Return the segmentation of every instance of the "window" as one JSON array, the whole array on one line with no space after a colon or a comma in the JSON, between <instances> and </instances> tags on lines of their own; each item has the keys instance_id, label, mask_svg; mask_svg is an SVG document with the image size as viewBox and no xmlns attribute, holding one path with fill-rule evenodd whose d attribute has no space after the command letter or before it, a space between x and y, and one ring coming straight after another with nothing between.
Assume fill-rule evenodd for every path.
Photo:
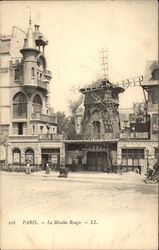
<instances>
[{"instance_id":1,"label":"window","mask_svg":"<svg viewBox=\"0 0 159 250\"><path fill-rule=\"evenodd\" d=\"M35 77L35 72L34 67L32 67L31 72L32 77Z\"/></svg>"},{"instance_id":2,"label":"window","mask_svg":"<svg viewBox=\"0 0 159 250\"><path fill-rule=\"evenodd\" d=\"M40 133L43 133L43 126L40 126Z\"/></svg>"},{"instance_id":3,"label":"window","mask_svg":"<svg viewBox=\"0 0 159 250\"><path fill-rule=\"evenodd\" d=\"M39 112L37 113L42 113L42 102L41 98L38 94L34 96L33 103L33 113Z\"/></svg>"},{"instance_id":4,"label":"window","mask_svg":"<svg viewBox=\"0 0 159 250\"><path fill-rule=\"evenodd\" d=\"M47 125L47 133L51 132L50 131L50 127L51 126Z\"/></svg>"},{"instance_id":5,"label":"window","mask_svg":"<svg viewBox=\"0 0 159 250\"><path fill-rule=\"evenodd\" d=\"M37 72L37 79L39 79L39 72Z\"/></svg>"},{"instance_id":6,"label":"window","mask_svg":"<svg viewBox=\"0 0 159 250\"><path fill-rule=\"evenodd\" d=\"M77 156L78 162L78 164L82 164L82 156Z\"/></svg>"},{"instance_id":7,"label":"window","mask_svg":"<svg viewBox=\"0 0 159 250\"><path fill-rule=\"evenodd\" d=\"M29 161L32 166L34 163L34 153L33 149L29 148L31 149L27 149L25 152L25 162L28 162Z\"/></svg>"},{"instance_id":8,"label":"window","mask_svg":"<svg viewBox=\"0 0 159 250\"><path fill-rule=\"evenodd\" d=\"M42 73L40 73L40 81L42 78Z\"/></svg>"},{"instance_id":9,"label":"window","mask_svg":"<svg viewBox=\"0 0 159 250\"><path fill-rule=\"evenodd\" d=\"M159 100L159 89L155 87L152 89L152 103L154 104L158 104L159 103L158 98Z\"/></svg>"},{"instance_id":10,"label":"window","mask_svg":"<svg viewBox=\"0 0 159 250\"><path fill-rule=\"evenodd\" d=\"M35 130L35 126L33 124L32 131L33 131L32 133L34 136Z\"/></svg>"},{"instance_id":11,"label":"window","mask_svg":"<svg viewBox=\"0 0 159 250\"><path fill-rule=\"evenodd\" d=\"M18 135L23 135L23 123L18 123Z\"/></svg>"},{"instance_id":12,"label":"window","mask_svg":"<svg viewBox=\"0 0 159 250\"><path fill-rule=\"evenodd\" d=\"M19 119L23 118L27 118L27 100L25 95L21 92L17 93L13 98L13 118L16 119L21 118Z\"/></svg>"},{"instance_id":13,"label":"window","mask_svg":"<svg viewBox=\"0 0 159 250\"><path fill-rule=\"evenodd\" d=\"M93 130L94 134L100 134L100 122L98 121L94 121L93 124Z\"/></svg>"},{"instance_id":14,"label":"window","mask_svg":"<svg viewBox=\"0 0 159 250\"><path fill-rule=\"evenodd\" d=\"M134 149L122 149L122 159L123 165L132 165L137 166L135 165L140 165L140 160L143 159L144 159L144 149L138 149L140 148L136 149L138 148Z\"/></svg>"},{"instance_id":15,"label":"window","mask_svg":"<svg viewBox=\"0 0 159 250\"><path fill-rule=\"evenodd\" d=\"M15 69L15 74L14 78L15 80L19 80L19 69Z\"/></svg>"},{"instance_id":16,"label":"window","mask_svg":"<svg viewBox=\"0 0 159 250\"><path fill-rule=\"evenodd\" d=\"M17 147L15 150L14 148L12 155L13 153L12 157L13 155L13 164L20 164L21 162L21 153L19 149Z\"/></svg>"}]
</instances>

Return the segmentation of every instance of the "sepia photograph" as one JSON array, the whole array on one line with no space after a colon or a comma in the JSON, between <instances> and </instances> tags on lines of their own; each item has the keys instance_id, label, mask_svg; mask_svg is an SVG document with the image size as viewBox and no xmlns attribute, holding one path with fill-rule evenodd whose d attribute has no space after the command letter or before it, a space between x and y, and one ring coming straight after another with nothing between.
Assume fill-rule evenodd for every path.
<instances>
[{"instance_id":1,"label":"sepia photograph","mask_svg":"<svg viewBox=\"0 0 159 250\"><path fill-rule=\"evenodd\" d=\"M152 0L65 0L40 1L0 1L0 8L0 250L158 250L158 194L159 172L159 77L158 54L158 0Z\"/></svg>"}]
</instances>

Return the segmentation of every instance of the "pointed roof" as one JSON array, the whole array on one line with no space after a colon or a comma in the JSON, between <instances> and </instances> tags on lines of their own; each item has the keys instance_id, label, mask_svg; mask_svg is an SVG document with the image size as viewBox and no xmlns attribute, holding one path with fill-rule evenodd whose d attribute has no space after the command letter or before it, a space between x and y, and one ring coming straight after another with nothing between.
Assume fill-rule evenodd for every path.
<instances>
[{"instance_id":1,"label":"pointed roof","mask_svg":"<svg viewBox=\"0 0 159 250\"><path fill-rule=\"evenodd\" d=\"M33 32L31 24L31 16L29 19L29 25L26 38L24 45L24 48L29 48L36 49L36 46L33 34Z\"/></svg>"},{"instance_id":2,"label":"pointed roof","mask_svg":"<svg viewBox=\"0 0 159 250\"><path fill-rule=\"evenodd\" d=\"M31 21L31 17L30 15L29 21L29 25L28 30L26 36L26 38L24 40L24 45L21 51L22 52L24 50L29 49L38 51L36 47L36 45L34 35L32 28Z\"/></svg>"}]
</instances>

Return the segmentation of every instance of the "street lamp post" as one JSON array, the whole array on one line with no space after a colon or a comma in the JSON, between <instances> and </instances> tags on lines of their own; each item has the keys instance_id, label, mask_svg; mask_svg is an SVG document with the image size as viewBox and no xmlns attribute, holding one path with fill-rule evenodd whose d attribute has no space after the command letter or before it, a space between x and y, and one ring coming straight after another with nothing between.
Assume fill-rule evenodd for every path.
<instances>
[{"instance_id":1,"label":"street lamp post","mask_svg":"<svg viewBox=\"0 0 159 250\"><path fill-rule=\"evenodd\" d=\"M148 169L149 161L148 163L149 150L150 149L146 148L146 152L147 160L147 171L148 173Z\"/></svg>"}]
</instances>

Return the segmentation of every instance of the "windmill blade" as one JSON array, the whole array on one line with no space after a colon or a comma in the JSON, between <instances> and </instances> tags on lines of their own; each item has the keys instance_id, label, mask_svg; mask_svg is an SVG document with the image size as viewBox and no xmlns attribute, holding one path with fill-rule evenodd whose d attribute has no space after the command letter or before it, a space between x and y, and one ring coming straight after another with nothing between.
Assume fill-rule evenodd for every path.
<instances>
[{"instance_id":1,"label":"windmill blade","mask_svg":"<svg viewBox=\"0 0 159 250\"><path fill-rule=\"evenodd\" d=\"M115 83L114 85L121 87L124 87L122 88L126 89L130 86L141 86L141 84L143 81L143 76L141 76L143 75L131 78L126 79Z\"/></svg>"},{"instance_id":2,"label":"windmill blade","mask_svg":"<svg viewBox=\"0 0 159 250\"><path fill-rule=\"evenodd\" d=\"M108 48L102 48L98 49L99 56L101 68L102 74L103 79L108 80L109 80L108 67Z\"/></svg>"}]
</instances>

